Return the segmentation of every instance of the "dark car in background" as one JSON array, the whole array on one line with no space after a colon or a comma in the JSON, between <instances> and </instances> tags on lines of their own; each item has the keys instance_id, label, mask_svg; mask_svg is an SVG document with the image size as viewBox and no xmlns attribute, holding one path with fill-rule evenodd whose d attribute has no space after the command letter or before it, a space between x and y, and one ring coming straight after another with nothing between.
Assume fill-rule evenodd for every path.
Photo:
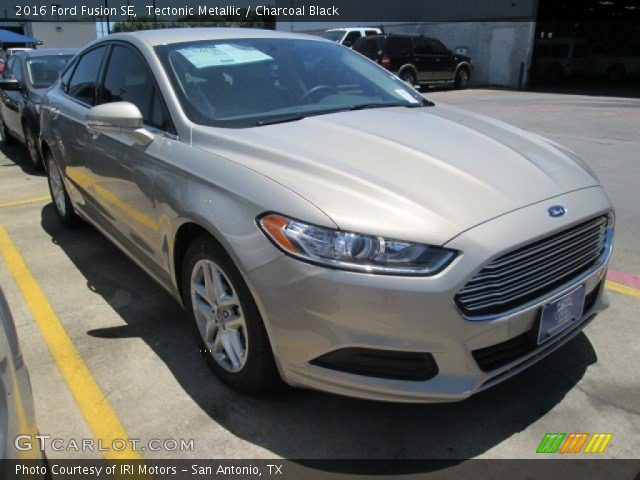
<instances>
[{"instance_id":1,"label":"dark car in background","mask_svg":"<svg viewBox=\"0 0 640 480\"><path fill-rule=\"evenodd\" d=\"M374 35L358 39L353 46L354 50L376 62L396 74L404 81L411 85L428 84L453 83L458 88L462 89L467 87L473 71L472 61L470 57L453 53L440 40L420 35L409 35L385 34L383 35Z\"/></svg>"},{"instance_id":2,"label":"dark car in background","mask_svg":"<svg viewBox=\"0 0 640 480\"><path fill-rule=\"evenodd\" d=\"M75 49L45 49L41 50L31 50L13 54L8 60L5 68L0 79L0 128L5 145L17 141L24 144L27 148L32 166L39 170L43 167L41 156L38 146L39 124L39 106L42 93L56 81L62 69L66 66L79 50Z\"/></svg>"}]
</instances>

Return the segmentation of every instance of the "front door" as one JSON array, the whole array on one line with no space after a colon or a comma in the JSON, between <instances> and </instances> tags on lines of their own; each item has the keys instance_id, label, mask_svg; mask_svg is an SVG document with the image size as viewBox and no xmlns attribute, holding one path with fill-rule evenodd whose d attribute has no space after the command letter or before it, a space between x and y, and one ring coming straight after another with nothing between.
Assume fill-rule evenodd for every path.
<instances>
[{"instance_id":1,"label":"front door","mask_svg":"<svg viewBox=\"0 0 640 480\"><path fill-rule=\"evenodd\" d=\"M172 128L167 111L154 79L141 54L126 44L116 43L113 47L108 59L98 103L125 101L136 105L144 118L144 126L155 134L155 139L148 147L142 147L123 134L96 134L91 140L92 148L101 152L87 162L91 172L96 199L100 208L107 214L114 236L148 268L157 275L161 275L164 259L162 251L160 226L156 212L154 190L154 179L156 168L156 156L167 147L167 142L173 142Z\"/></svg>"},{"instance_id":2,"label":"front door","mask_svg":"<svg viewBox=\"0 0 640 480\"><path fill-rule=\"evenodd\" d=\"M61 160L60 166L71 185L69 192L72 202L82 210L89 210L95 207L95 203L92 181L87 161L100 154L92 148L91 135L86 127L85 115L95 103L96 87L104 56L107 50L106 45L88 51L76 60L73 65L63 75L60 89L53 90L49 95L43 118L50 123L51 131L55 133L56 138L52 139L51 145L55 156Z\"/></svg>"},{"instance_id":3,"label":"front door","mask_svg":"<svg viewBox=\"0 0 640 480\"><path fill-rule=\"evenodd\" d=\"M428 39L432 52L435 66L432 79L440 81L448 81L453 80L455 73L455 66L452 53L437 39Z\"/></svg>"}]
</instances>

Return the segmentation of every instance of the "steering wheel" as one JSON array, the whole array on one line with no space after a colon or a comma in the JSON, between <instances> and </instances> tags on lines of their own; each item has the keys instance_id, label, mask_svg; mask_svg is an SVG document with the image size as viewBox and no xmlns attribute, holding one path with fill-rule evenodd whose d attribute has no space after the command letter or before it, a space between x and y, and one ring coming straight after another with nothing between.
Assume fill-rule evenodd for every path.
<instances>
[{"instance_id":1,"label":"steering wheel","mask_svg":"<svg viewBox=\"0 0 640 480\"><path fill-rule=\"evenodd\" d=\"M307 102L309 98L313 95L317 94L317 93L325 90L329 92L326 94L334 93L338 94L340 92L335 87L328 85L317 85L309 90L304 94L300 98L298 102L300 104Z\"/></svg>"}]
</instances>

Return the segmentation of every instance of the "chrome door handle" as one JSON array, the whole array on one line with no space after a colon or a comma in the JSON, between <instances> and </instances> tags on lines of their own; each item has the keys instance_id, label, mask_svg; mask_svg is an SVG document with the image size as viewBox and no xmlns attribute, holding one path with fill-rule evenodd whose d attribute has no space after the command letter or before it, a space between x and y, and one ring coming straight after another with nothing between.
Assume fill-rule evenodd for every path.
<instances>
[{"instance_id":1,"label":"chrome door handle","mask_svg":"<svg viewBox=\"0 0 640 480\"><path fill-rule=\"evenodd\" d=\"M58 116L60 112L60 110L56 108L47 106L44 107L44 110L48 111L53 119L56 119Z\"/></svg>"}]
</instances>

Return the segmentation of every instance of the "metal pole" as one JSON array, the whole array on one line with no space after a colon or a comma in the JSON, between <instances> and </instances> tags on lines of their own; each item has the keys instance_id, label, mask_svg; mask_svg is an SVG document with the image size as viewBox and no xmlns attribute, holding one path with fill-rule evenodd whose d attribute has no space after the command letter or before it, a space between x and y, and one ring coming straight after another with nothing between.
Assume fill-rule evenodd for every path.
<instances>
[{"instance_id":1,"label":"metal pole","mask_svg":"<svg viewBox=\"0 0 640 480\"><path fill-rule=\"evenodd\" d=\"M110 32L110 18L108 12L109 12L108 1L109 0L104 0L105 4L105 8L107 13L106 17L107 27L107 34L111 33Z\"/></svg>"}]
</instances>

